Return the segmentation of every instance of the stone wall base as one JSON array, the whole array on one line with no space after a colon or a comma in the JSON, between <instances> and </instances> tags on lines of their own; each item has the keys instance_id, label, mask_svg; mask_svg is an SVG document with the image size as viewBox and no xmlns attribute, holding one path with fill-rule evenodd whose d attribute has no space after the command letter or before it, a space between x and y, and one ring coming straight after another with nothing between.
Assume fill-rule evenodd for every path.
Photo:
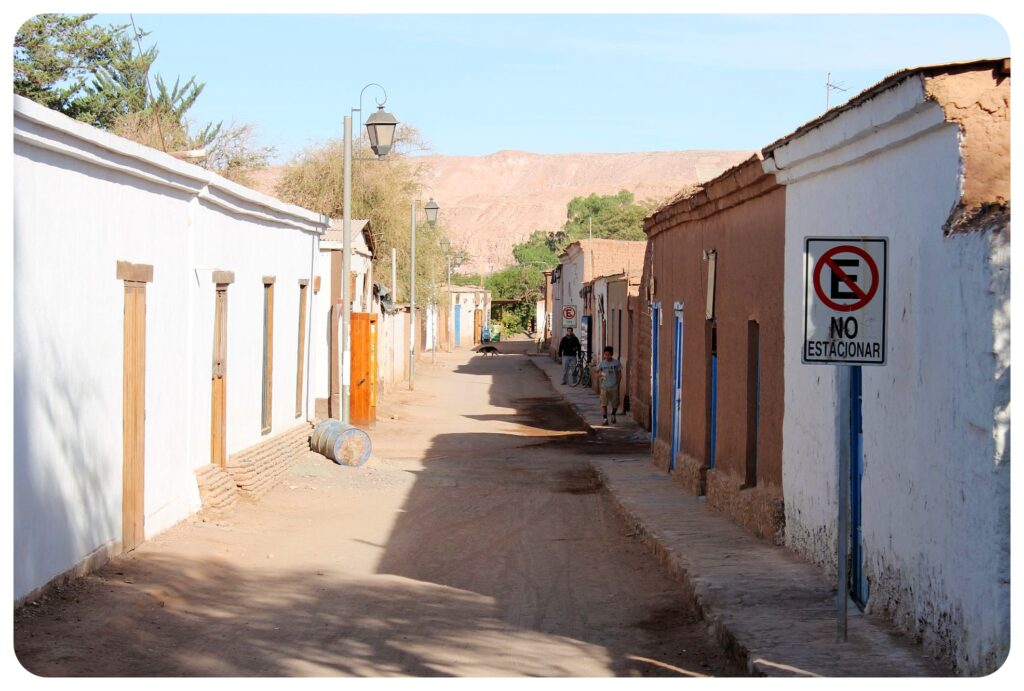
<instances>
[{"instance_id":1,"label":"stone wall base","mask_svg":"<svg viewBox=\"0 0 1024 691\"><path fill-rule=\"evenodd\" d=\"M231 456L225 469L232 476L241 497L255 500L266 494L305 451L310 451L309 441L312 428L310 423L304 422L296 427L257 444Z\"/></svg>"},{"instance_id":2,"label":"stone wall base","mask_svg":"<svg viewBox=\"0 0 1024 691\"><path fill-rule=\"evenodd\" d=\"M675 475L676 481L682 485L689 494L696 496L702 496L707 493L706 478L708 470L703 461L684 453L680 453L677 457Z\"/></svg>"},{"instance_id":3,"label":"stone wall base","mask_svg":"<svg viewBox=\"0 0 1024 691\"><path fill-rule=\"evenodd\" d=\"M711 469L707 474L707 489L708 503L724 513L732 520L757 536L776 545L783 545L785 541L785 523L784 504L781 490L773 487L744 487L742 481L729 474L717 469Z\"/></svg>"}]
</instances>

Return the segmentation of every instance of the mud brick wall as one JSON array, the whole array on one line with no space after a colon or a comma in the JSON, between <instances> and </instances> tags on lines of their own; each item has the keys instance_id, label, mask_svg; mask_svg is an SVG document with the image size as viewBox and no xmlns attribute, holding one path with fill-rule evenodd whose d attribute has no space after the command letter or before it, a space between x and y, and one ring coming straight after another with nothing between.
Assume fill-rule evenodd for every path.
<instances>
[{"instance_id":1,"label":"mud brick wall","mask_svg":"<svg viewBox=\"0 0 1024 691\"><path fill-rule=\"evenodd\" d=\"M309 450L309 440L312 427L307 421L300 425L235 454L231 456L225 469L230 474L242 497L255 500L267 493L303 453Z\"/></svg>"},{"instance_id":2,"label":"mud brick wall","mask_svg":"<svg viewBox=\"0 0 1024 691\"><path fill-rule=\"evenodd\" d=\"M238 500L238 491L233 478L226 470L216 465L203 466L195 471L202 504L202 510L214 516L226 516L232 512Z\"/></svg>"}]
</instances>

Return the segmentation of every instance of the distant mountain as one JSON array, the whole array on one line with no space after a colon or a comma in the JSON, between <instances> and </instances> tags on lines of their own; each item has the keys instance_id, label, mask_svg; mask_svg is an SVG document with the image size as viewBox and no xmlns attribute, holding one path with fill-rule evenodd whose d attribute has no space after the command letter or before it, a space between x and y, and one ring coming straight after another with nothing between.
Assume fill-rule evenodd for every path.
<instances>
[{"instance_id":1,"label":"distant mountain","mask_svg":"<svg viewBox=\"0 0 1024 691\"><path fill-rule=\"evenodd\" d=\"M473 260L461 270L468 272L490 272L514 263L511 248L535 230L557 230L566 221L566 204L574 197L617 192L623 188L633 192L636 198L662 200L676 194L682 187L712 178L750 156L750 152L716 151L643 152L619 154L583 153L543 155L520 151L501 151L485 156L423 156L429 168L424 181L428 191L442 207L441 216L454 244L467 249Z\"/></svg>"},{"instance_id":2,"label":"distant mountain","mask_svg":"<svg viewBox=\"0 0 1024 691\"><path fill-rule=\"evenodd\" d=\"M660 201L675 195L683 187L708 180L749 157L752 152L695 150L666 152L538 154L506 150L483 156L424 156L416 159L425 165L424 182L427 194L433 196L441 207L440 221L448 228L453 245L467 250L473 259L459 271L488 273L514 263L510 248L536 230L556 230L564 224L567 204L573 197L592 194L611 194L623 189L631 190L638 200L651 199ZM257 172L253 186L271 195L282 170L272 168Z\"/></svg>"}]
</instances>

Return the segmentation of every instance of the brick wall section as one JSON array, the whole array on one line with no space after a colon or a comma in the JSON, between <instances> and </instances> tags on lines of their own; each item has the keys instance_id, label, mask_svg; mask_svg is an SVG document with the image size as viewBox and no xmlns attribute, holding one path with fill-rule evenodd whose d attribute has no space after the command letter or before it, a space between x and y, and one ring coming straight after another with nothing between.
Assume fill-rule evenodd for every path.
<instances>
[{"instance_id":1,"label":"brick wall section","mask_svg":"<svg viewBox=\"0 0 1024 691\"><path fill-rule=\"evenodd\" d=\"M234 481L241 497L255 500L261 497L273 487L302 454L310 449L309 440L312 429L312 425L306 421L298 426L230 456L226 469Z\"/></svg>"}]
</instances>

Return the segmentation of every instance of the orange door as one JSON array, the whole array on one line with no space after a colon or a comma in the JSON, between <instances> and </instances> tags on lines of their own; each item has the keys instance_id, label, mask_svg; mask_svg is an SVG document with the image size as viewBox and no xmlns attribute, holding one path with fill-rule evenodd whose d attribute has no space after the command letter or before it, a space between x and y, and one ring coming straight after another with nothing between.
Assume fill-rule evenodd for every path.
<instances>
[{"instance_id":1,"label":"orange door","mask_svg":"<svg viewBox=\"0 0 1024 691\"><path fill-rule=\"evenodd\" d=\"M352 377L350 391L350 423L359 426L371 426L374 421L375 387L376 383L373 371L375 367L376 353L375 343L376 337L376 315L365 313L352 313L351 332L351 371Z\"/></svg>"}]
</instances>

